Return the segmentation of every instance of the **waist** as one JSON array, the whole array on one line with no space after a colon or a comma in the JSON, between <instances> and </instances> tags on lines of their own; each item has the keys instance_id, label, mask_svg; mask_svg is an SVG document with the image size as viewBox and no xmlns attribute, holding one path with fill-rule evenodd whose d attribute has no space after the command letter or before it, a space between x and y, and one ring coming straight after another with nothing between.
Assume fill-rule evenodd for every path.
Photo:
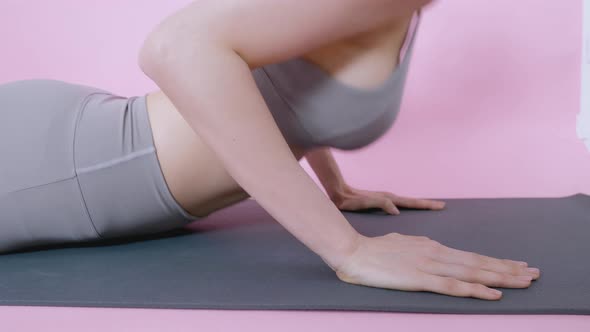
<instances>
[{"instance_id":1,"label":"waist","mask_svg":"<svg viewBox=\"0 0 590 332\"><path fill-rule=\"evenodd\" d=\"M127 98L105 93L90 96L80 112L74 140L74 155L75 167L83 196L93 222L102 236L109 237L125 234L135 234L150 233L179 227L198 218L182 208L171 194L163 176L157 156L147 112L145 96Z\"/></svg>"}]
</instances>

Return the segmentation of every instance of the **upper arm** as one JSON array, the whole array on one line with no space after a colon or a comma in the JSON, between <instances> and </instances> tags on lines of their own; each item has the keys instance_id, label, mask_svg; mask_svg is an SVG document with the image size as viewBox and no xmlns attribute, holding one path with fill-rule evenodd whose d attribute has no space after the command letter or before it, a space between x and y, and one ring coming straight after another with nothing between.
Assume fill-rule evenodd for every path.
<instances>
[{"instance_id":1,"label":"upper arm","mask_svg":"<svg viewBox=\"0 0 590 332\"><path fill-rule=\"evenodd\" d=\"M433 0L311 0L307 1L295 0L197 0L169 16L156 27L151 35L157 47L172 45L173 50L192 48L192 52L198 52L199 43L206 42L220 43L238 53L251 68L282 61L305 53L323 45L362 33L378 27L397 17L405 16Z\"/></svg>"}]
</instances>

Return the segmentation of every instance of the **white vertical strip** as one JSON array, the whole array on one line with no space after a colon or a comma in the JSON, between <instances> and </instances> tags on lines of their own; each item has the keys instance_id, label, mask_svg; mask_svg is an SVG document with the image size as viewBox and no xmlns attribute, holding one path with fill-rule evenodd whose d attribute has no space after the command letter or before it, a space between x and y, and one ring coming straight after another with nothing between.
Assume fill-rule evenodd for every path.
<instances>
[{"instance_id":1,"label":"white vertical strip","mask_svg":"<svg viewBox=\"0 0 590 332\"><path fill-rule=\"evenodd\" d=\"M583 0L584 14L583 24L582 65L581 106L581 111L577 118L577 134L580 139L584 140L585 144L590 152L590 0Z\"/></svg>"}]
</instances>

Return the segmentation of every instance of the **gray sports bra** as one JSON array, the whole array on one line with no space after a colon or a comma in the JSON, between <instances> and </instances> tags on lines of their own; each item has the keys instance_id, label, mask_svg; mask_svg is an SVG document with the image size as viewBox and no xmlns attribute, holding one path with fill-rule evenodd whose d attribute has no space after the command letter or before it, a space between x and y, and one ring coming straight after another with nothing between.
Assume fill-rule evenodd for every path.
<instances>
[{"instance_id":1,"label":"gray sports bra","mask_svg":"<svg viewBox=\"0 0 590 332\"><path fill-rule=\"evenodd\" d=\"M375 88L357 88L338 81L318 66L299 57L279 63L269 64L252 70L253 77L287 143L308 149L323 146L327 146L345 150L349 150L361 148L377 140L392 126L398 113L402 98L408 69L420 17L419 13L415 17L415 28L410 27L406 40L410 38L406 53L397 67L383 84Z\"/></svg>"}]
</instances>

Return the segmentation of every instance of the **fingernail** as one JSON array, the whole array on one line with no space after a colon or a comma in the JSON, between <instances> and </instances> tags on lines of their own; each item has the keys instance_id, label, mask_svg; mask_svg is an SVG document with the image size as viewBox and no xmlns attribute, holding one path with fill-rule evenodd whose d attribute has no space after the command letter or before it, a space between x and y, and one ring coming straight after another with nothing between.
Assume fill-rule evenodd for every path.
<instances>
[{"instance_id":1,"label":"fingernail","mask_svg":"<svg viewBox=\"0 0 590 332\"><path fill-rule=\"evenodd\" d=\"M527 268L526 271L530 273L538 274L541 271L537 268Z\"/></svg>"},{"instance_id":2,"label":"fingernail","mask_svg":"<svg viewBox=\"0 0 590 332\"><path fill-rule=\"evenodd\" d=\"M521 265L522 266L528 266L528 263L523 261L518 261L517 263Z\"/></svg>"},{"instance_id":3,"label":"fingernail","mask_svg":"<svg viewBox=\"0 0 590 332\"><path fill-rule=\"evenodd\" d=\"M532 280L532 276L517 276L516 278L519 280L526 281L530 281Z\"/></svg>"},{"instance_id":4,"label":"fingernail","mask_svg":"<svg viewBox=\"0 0 590 332\"><path fill-rule=\"evenodd\" d=\"M501 295L502 293L501 291L494 289L490 289L490 292L495 295Z\"/></svg>"}]
</instances>

